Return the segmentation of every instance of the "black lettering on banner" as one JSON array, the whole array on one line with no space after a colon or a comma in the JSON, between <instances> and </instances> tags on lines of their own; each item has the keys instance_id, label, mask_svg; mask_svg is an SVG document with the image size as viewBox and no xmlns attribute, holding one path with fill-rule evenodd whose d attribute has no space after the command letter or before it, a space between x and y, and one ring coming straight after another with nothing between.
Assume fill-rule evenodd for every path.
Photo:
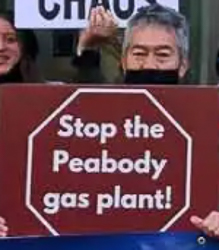
<instances>
[{"instance_id":1,"label":"black lettering on banner","mask_svg":"<svg viewBox=\"0 0 219 250\"><path fill-rule=\"evenodd\" d=\"M135 9L135 4L133 3L137 0L128 0L128 9L126 10L122 10L120 7L120 2L121 1L117 0L112 1L114 2L114 8L115 14L116 14L118 18L126 20L130 18L132 15Z\"/></svg>"},{"instance_id":2,"label":"black lettering on banner","mask_svg":"<svg viewBox=\"0 0 219 250\"><path fill-rule=\"evenodd\" d=\"M78 6L78 18L81 20L85 19L85 0L65 0L65 4L64 17L66 19L71 19L72 17L72 10L71 6L72 2L77 2Z\"/></svg>"},{"instance_id":3,"label":"black lettering on banner","mask_svg":"<svg viewBox=\"0 0 219 250\"><path fill-rule=\"evenodd\" d=\"M109 0L92 0L91 4L91 8L93 8L97 6L97 5L101 5L105 8L103 9L110 10ZM117 1L119 0L115 0Z\"/></svg>"},{"instance_id":4,"label":"black lettering on banner","mask_svg":"<svg viewBox=\"0 0 219 250\"><path fill-rule=\"evenodd\" d=\"M50 20L54 19L58 14L60 10L60 5L56 3L55 2L54 6L53 10L50 11L46 10L46 5L45 7L46 3L45 5L46 0L39 0L39 11L40 13L45 19Z\"/></svg>"}]
</instances>

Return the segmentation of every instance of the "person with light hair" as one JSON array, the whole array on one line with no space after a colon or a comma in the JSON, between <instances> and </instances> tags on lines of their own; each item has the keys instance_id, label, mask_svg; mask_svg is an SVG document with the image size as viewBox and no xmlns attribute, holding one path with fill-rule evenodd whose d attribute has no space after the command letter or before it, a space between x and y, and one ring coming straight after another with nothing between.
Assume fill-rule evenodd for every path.
<instances>
[{"instance_id":1,"label":"person with light hair","mask_svg":"<svg viewBox=\"0 0 219 250\"><path fill-rule=\"evenodd\" d=\"M144 8L141 8L138 12L129 22L125 32L121 62L124 74L124 79L125 83L150 84L177 84L183 79L188 69L189 47L189 30L187 22L184 16L172 9L156 4L154 4Z\"/></svg>"}]
</instances>

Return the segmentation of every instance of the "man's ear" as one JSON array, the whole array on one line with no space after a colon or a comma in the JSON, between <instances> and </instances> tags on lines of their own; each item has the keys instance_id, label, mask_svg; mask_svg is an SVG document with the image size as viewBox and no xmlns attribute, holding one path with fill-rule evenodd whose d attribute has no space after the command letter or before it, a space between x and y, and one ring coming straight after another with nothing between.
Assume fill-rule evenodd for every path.
<instances>
[{"instance_id":1,"label":"man's ear","mask_svg":"<svg viewBox=\"0 0 219 250\"><path fill-rule=\"evenodd\" d=\"M183 59L181 62L179 69L179 77L180 79L184 78L184 75L185 77L187 70L188 72L189 67L189 63L188 59Z\"/></svg>"}]
</instances>

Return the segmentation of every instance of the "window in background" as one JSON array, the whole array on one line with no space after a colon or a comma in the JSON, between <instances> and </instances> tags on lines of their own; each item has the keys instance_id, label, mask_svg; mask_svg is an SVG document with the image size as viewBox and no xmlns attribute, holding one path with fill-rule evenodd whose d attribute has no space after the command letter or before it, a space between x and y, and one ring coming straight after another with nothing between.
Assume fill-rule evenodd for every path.
<instances>
[{"instance_id":1,"label":"window in background","mask_svg":"<svg viewBox=\"0 0 219 250\"><path fill-rule=\"evenodd\" d=\"M73 52L74 52L77 45L77 37L78 31L74 30L56 30L52 32L53 40L53 56L56 57L71 57Z\"/></svg>"},{"instance_id":2,"label":"window in background","mask_svg":"<svg viewBox=\"0 0 219 250\"><path fill-rule=\"evenodd\" d=\"M1 12L5 10L6 8L7 0L1 0L0 3L0 10Z\"/></svg>"}]
</instances>

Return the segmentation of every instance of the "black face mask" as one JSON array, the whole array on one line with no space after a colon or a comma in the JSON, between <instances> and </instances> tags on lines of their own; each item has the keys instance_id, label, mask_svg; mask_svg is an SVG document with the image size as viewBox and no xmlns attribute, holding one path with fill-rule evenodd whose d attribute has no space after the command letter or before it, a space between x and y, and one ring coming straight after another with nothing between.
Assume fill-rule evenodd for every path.
<instances>
[{"instance_id":1,"label":"black face mask","mask_svg":"<svg viewBox=\"0 0 219 250\"><path fill-rule=\"evenodd\" d=\"M163 85L163 84L167 85L171 85L178 84L179 80L178 71L178 69L172 70L166 70L148 69L145 69L141 70L127 70L125 73L124 78L124 82L127 84L158 84Z\"/></svg>"}]
</instances>

